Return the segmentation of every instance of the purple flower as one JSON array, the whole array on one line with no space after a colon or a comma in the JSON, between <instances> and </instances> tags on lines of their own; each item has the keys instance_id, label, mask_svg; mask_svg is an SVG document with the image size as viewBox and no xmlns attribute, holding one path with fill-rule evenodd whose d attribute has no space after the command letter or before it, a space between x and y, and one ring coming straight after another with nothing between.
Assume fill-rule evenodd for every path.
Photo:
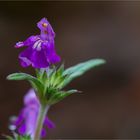
<instances>
[{"instance_id":1,"label":"purple flower","mask_svg":"<svg viewBox=\"0 0 140 140\"><path fill-rule=\"evenodd\" d=\"M38 113L39 115L40 104L38 98L37 98L35 93L33 89L32 89L25 95L24 100L24 107L21 111L18 117L14 118L11 120L10 129L13 130L13 129L19 133L21 135L30 135L32 139L34 137L35 131L37 121ZM42 137L45 137L46 135L46 130L47 126L49 128L54 128L55 126L53 122L49 120L49 119L46 115L46 117L43 124L43 128L41 134Z\"/></svg>"},{"instance_id":2,"label":"purple flower","mask_svg":"<svg viewBox=\"0 0 140 140\"><path fill-rule=\"evenodd\" d=\"M25 46L27 47L24 51L19 54L19 56L20 62L23 67L28 67L26 66L32 65L32 67L37 68L45 68L52 64L56 63L60 61L60 57L56 54L54 42L55 34L53 30L53 29L50 24L47 20L46 18L42 18L37 24L37 26L40 30L40 35L35 35L31 36L24 41L16 43L15 47L18 48Z\"/></svg>"}]
</instances>

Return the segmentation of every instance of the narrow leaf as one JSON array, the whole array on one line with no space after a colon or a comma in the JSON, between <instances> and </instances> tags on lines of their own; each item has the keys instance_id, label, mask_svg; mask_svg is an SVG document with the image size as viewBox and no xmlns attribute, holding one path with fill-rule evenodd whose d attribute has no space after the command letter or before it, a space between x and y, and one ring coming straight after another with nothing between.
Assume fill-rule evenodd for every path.
<instances>
[{"instance_id":1,"label":"narrow leaf","mask_svg":"<svg viewBox=\"0 0 140 140\"><path fill-rule=\"evenodd\" d=\"M67 91L62 91L54 94L51 98L49 102L51 105L56 103L62 100L66 97L74 93L78 92L78 90L71 90Z\"/></svg>"},{"instance_id":2,"label":"narrow leaf","mask_svg":"<svg viewBox=\"0 0 140 140\"><path fill-rule=\"evenodd\" d=\"M24 73L14 73L7 76L8 81L9 80L28 80L35 89L38 90L39 94L41 92L42 93L44 89L44 87L42 83L36 78L31 75Z\"/></svg>"},{"instance_id":3,"label":"narrow leaf","mask_svg":"<svg viewBox=\"0 0 140 140\"><path fill-rule=\"evenodd\" d=\"M65 70L63 74L66 75L68 75L65 81L65 82L64 86L71 82L72 80L82 75L89 70L95 67L105 63L105 60L101 59L92 59L90 60L89 60L85 62L78 64Z\"/></svg>"},{"instance_id":4,"label":"narrow leaf","mask_svg":"<svg viewBox=\"0 0 140 140\"><path fill-rule=\"evenodd\" d=\"M32 76L28 74L24 73L14 73L7 76L8 81L9 80L31 80L35 78L35 77Z\"/></svg>"}]
</instances>

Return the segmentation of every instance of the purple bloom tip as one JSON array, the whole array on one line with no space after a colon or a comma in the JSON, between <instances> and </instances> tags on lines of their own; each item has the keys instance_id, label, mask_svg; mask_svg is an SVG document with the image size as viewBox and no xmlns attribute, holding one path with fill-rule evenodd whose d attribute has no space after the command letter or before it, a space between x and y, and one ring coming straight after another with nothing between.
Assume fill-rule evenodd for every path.
<instances>
[{"instance_id":1,"label":"purple bloom tip","mask_svg":"<svg viewBox=\"0 0 140 140\"><path fill-rule=\"evenodd\" d=\"M55 32L54 32L52 27L46 18L42 18L37 24L37 26L43 33L44 31L44 35L46 32L49 36L54 38L55 36Z\"/></svg>"},{"instance_id":2,"label":"purple bloom tip","mask_svg":"<svg viewBox=\"0 0 140 140\"><path fill-rule=\"evenodd\" d=\"M37 26L40 30L40 35L31 36L25 40L26 41L16 43L15 48L19 48L25 46L27 47L24 51L19 54L19 56L20 62L23 67L27 67L31 65L35 68L45 68L51 65L52 64L56 64L54 63L60 62L60 58L57 54L55 50L55 45L54 40L55 34L52 27L49 22L48 22L46 18L42 18L37 24Z\"/></svg>"}]
</instances>

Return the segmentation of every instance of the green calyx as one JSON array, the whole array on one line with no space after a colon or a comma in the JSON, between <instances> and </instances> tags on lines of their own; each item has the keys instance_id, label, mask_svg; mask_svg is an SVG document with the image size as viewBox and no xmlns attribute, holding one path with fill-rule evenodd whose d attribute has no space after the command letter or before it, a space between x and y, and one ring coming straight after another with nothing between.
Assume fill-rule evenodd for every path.
<instances>
[{"instance_id":1,"label":"green calyx","mask_svg":"<svg viewBox=\"0 0 140 140\"><path fill-rule=\"evenodd\" d=\"M72 80L82 75L87 71L97 66L105 63L106 62L102 59L94 59L87 61L71 67L65 70L63 65L57 68L58 67L53 66L49 68L45 69L36 70L36 77L33 76L25 73L17 73L11 74L6 78L9 80L28 80L34 89L41 103L47 105L45 104L51 105L56 103L60 101L66 97L74 93L79 92L76 90L72 90L64 91L63 88L69 84Z\"/></svg>"}]
</instances>

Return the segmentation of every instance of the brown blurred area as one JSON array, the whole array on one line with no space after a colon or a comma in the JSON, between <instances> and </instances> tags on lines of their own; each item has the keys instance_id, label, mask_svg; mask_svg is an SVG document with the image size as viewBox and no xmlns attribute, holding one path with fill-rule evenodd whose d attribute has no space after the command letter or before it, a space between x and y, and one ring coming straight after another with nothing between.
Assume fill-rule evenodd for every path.
<instances>
[{"instance_id":1,"label":"brown blurred area","mask_svg":"<svg viewBox=\"0 0 140 140\"><path fill-rule=\"evenodd\" d=\"M35 24L43 17L47 17L56 32L56 48L58 53L61 57L67 67L92 58L104 58L108 63L90 71L80 78L72 82L67 88L76 88L84 92L83 93L73 95L52 107L49 112L49 117L56 125L56 129L48 131L48 138L101 138L105 139L109 138L113 139L114 138L140 138L140 2L45 2L0 2L0 134L11 134L8 130L8 120L11 115L17 115L19 112L23 105L23 97L30 87L28 83L24 81L17 82L15 81L8 81L5 79L8 74L21 71L35 74L32 68L23 69L18 62L18 53L23 49L14 49L13 46L17 41L26 39L30 35L40 33Z\"/></svg>"}]
</instances>

